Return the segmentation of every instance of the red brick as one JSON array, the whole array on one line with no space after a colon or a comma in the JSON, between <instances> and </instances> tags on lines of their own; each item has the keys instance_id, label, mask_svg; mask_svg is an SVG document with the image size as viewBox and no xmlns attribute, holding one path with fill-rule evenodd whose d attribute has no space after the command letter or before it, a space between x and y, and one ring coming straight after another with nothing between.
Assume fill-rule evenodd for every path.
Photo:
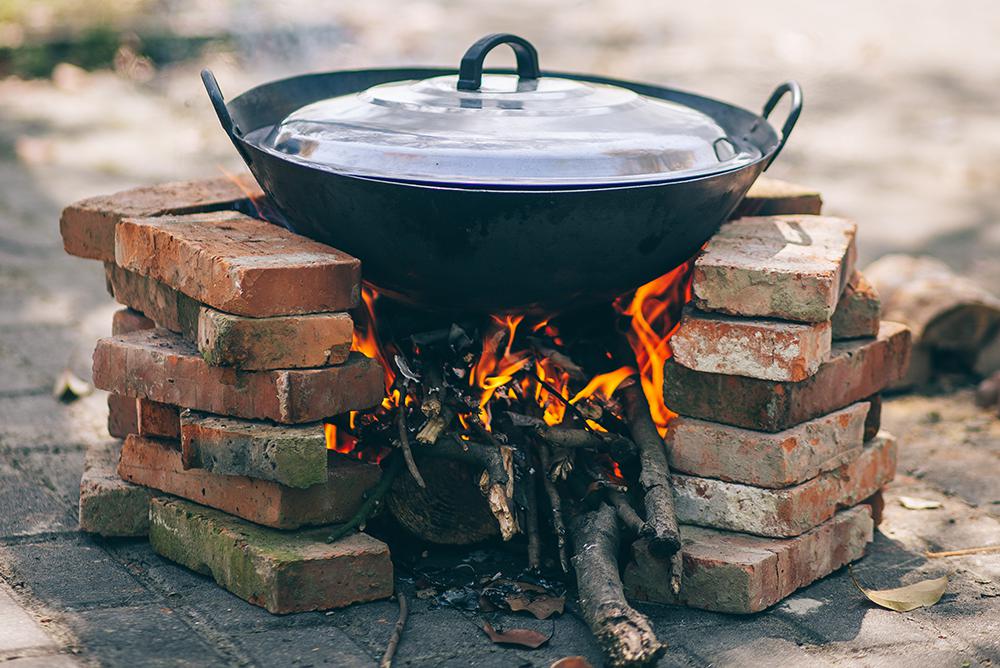
<instances>
[{"instance_id":1,"label":"red brick","mask_svg":"<svg viewBox=\"0 0 1000 668\"><path fill-rule=\"evenodd\" d=\"M809 480L821 472L835 469L858 456L862 447L868 403L861 402L777 433L761 432L680 416L669 422L667 439L671 470L688 474L761 487L776 488L787 487Z\"/></svg>"},{"instance_id":2,"label":"red brick","mask_svg":"<svg viewBox=\"0 0 1000 668\"><path fill-rule=\"evenodd\" d=\"M119 477L116 470L121 444L112 440L88 446L84 464L84 469L80 484L79 513L79 524L82 531L108 537L146 536L148 532L149 501L152 495L149 489L126 482Z\"/></svg>"},{"instance_id":3,"label":"red brick","mask_svg":"<svg viewBox=\"0 0 1000 668\"><path fill-rule=\"evenodd\" d=\"M860 272L855 270L841 295L831 321L833 334L833 338L837 340L864 337L875 337L879 331L881 304L877 291Z\"/></svg>"},{"instance_id":4,"label":"red brick","mask_svg":"<svg viewBox=\"0 0 1000 668\"><path fill-rule=\"evenodd\" d=\"M113 315L112 326L112 335L126 334L135 331L155 328L155 323L140 312L129 308L118 309Z\"/></svg>"},{"instance_id":5,"label":"red brick","mask_svg":"<svg viewBox=\"0 0 1000 668\"><path fill-rule=\"evenodd\" d=\"M832 517L838 509L855 505L873 494L894 477L896 462L896 441L891 435L884 432L866 444L858 457L835 470L823 473L804 483L781 489L768 489L713 479L676 474L672 478L678 522L772 537L786 537L799 535Z\"/></svg>"},{"instance_id":6,"label":"red brick","mask_svg":"<svg viewBox=\"0 0 1000 668\"><path fill-rule=\"evenodd\" d=\"M108 395L108 432L112 437L123 439L129 434L138 433L138 424L137 401L134 397L126 396L112 393Z\"/></svg>"},{"instance_id":7,"label":"red brick","mask_svg":"<svg viewBox=\"0 0 1000 668\"><path fill-rule=\"evenodd\" d=\"M752 317L768 317L800 322L821 322L830 320L840 294L854 268L856 253L854 241L857 226L852 222L837 218L802 215L743 218L725 223L707 243L695 262L692 281L693 303L698 309Z\"/></svg>"},{"instance_id":8,"label":"red brick","mask_svg":"<svg viewBox=\"0 0 1000 668\"><path fill-rule=\"evenodd\" d=\"M831 343L831 328L829 322L811 323L806 324L767 319L739 318L687 309L677 330L670 340L670 345L675 361L690 369L712 373L730 374L779 381L799 381L811 376L830 355Z\"/></svg>"},{"instance_id":9,"label":"red brick","mask_svg":"<svg viewBox=\"0 0 1000 668\"><path fill-rule=\"evenodd\" d=\"M155 280L121 268L112 263L105 263L105 272L108 291L116 301L140 312L153 321L160 327L184 334L187 339L195 340L200 304L179 292Z\"/></svg>"},{"instance_id":10,"label":"red brick","mask_svg":"<svg viewBox=\"0 0 1000 668\"><path fill-rule=\"evenodd\" d=\"M764 538L690 526L681 526L683 570L680 596L674 595L669 584L669 563L652 555L644 539L633 544L633 559L626 567L623 580L629 599L688 606L717 612L744 614L759 612L773 605L800 588L863 556L867 544L873 538L873 525L868 506L862 505L840 512L819 526L797 537L788 539Z\"/></svg>"},{"instance_id":11,"label":"red brick","mask_svg":"<svg viewBox=\"0 0 1000 668\"><path fill-rule=\"evenodd\" d=\"M278 226L235 212L212 213L152 218L128 218L117 224L115 245L117 265L159 281L202 303L228 313L254 317L342 311L356 306L360 298L361 265L358 260L336 249L292 233Z\"/></svg>"},{"instance_id":12,"label":"red brick","mask_svg":"<svg viewBox=\"0 0 1000 668\"><path fill-rule=\"evenodd\" d=\"M739 376L707 373L690 370L673 360L668 360L665 367L665 402L670 409L682 415L769 432L780 431L869 397L903 376L908 366L911 347L910 332L903 324L882 321L878 339L862 339L833 343L830 360L822 364L814 375L800 382L769 381Z\"/></svg>"},{"instance_id":13,"label":"red brick","mask_svg":"<svg viewBox=\"0 0 1000 668\"><path fill-rule=\"evenodd\" d=\"M732 216L733 219L748 216L764 216L788 214L804 214L819 215L822 209L822 199L820 193L811 188L761 175L750 189Z\"/></svg>"},{"instance_id":14,"label":"red brick","mask_svg":"<svg viewBox=\"0 0 1000 668\"><path fill-rule=\"evenodd\" d=\"M156 552L195 571L212 576L216 582L234 594L275 614L281 614L343 607L354 603L386 598L392 595L394 584L392 563L387 545L365 534L353 534L334 543L326 543L327 529L281 532L256 526L219 512L180 500L155 499L150 506L150 542Z\"/></svg>"},{"instance_id":15,"label":"red brick","mask_svg":"<svg viewBox=\"0 0 1000 668\"><path fill-rule=\"evenodd\" d=\"M192 344L165 330L158 329L99 340L94 355L93 380L97 387L116 393L217 414L252 419L268 419L284 423L314 422L350 411L370 408L380 403L384 393L381 368L377 362L355 352L343 365L318 369L259 371L243 371L227 367L212 366L205 362Z\"/></svg>"},{"instance_id":16,"label":"red brick","mask_svg":"<svg viewBox=\"0 0 1000 668\"><path fill-rule=\"evenodd\" d=\"M180 427L179 408L175 406L141 398L137 400L138 416L138 434L145 437L180 439Z\"/></svg>"},{"instance_id":17,"label":"red brick","mask_svg":"<svg viewBox=\"0 0 1000 668\"><path fill-rule=\"evenodd\" d=\"M64 208L60 221L60 228L66 253L82 257L113 262L115 257L114 244L115 225L124 218L129 217L192 213L232 209L247 199L247 194L263 195L250 174L238 176L239 184L224 178L162 184L150 187L143 187L81 201Z\"/></svg>"},{"instance_id":18,"label":"red brick","mask_svg":"<svg viewBox=\"0 0 1000 668\"><path fill-rule=\"evenodd\" d=\"M127 481L153 488L215 508L258 524L283 529L347 521L358 509L366 492L377 484L380 474L379 467L330 451L327 482L304 489L286 487L270 481L210 473L199 469L183 470L179 443L149 439L131 435L126 439L118 469L119 475Z\"/></svg>"}]
</instances>

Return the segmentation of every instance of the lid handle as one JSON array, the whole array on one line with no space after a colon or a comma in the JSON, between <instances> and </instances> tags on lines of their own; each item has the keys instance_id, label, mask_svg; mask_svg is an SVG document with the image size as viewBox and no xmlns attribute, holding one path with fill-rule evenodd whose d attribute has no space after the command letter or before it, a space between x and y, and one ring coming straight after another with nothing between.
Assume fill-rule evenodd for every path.
<instances>
[{"instance_id":1,"label":"lid handle","mask_svg":"<svg viewBox=\"0 0 1000 668\"><path fill-rule=\"evenodd\" d=\"M484 61L486 56L492 49L501 44L509 44L516 55L517 73L521 82L528 80L537 80L540 76L537 51L527 40L516 35L505 33L495 33L484 36L471 45L462 58L460 66L457 89L467 91L475 91L481 87Z\"/></svg>"}]
</instances>

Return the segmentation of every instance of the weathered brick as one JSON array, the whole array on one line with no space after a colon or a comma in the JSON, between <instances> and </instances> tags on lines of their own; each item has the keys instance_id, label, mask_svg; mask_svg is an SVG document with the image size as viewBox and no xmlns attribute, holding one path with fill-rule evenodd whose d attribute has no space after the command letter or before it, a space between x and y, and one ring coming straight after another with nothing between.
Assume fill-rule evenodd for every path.
<instances>
[{"instance_id":1,"label":"weathered brick","mask_svg":"<svg viewBox=\"0 0 1000 668\"><path fill-rule=\"evenodd\" d=\"M736 218L750 216L764 216L788 214L804 214L819 215L822 209L822 199L820 193L812 188L764 176L759 176L731 217Z\"/></svg>"},{"instance_id":2,"label":"weathered brick","mask_svg":"<svg viewBox=\"0 0 1000 668\"><path fill-rule=\"evenodd\" d=\"M387 545L365 534L355 534L327 544L328 529L319 529L283 532L256 526L228 515L181 500L155 499L150 508L150 543L157 553L199 573L212 576L216 582L234 594L275 614L281 614L344 607L353 603L382 599L392 595L394 584L392 563Z\"/></svg>"},{"instance_id":3,"label":"weathered brick","mask_svg":"<svg viewBox=\"0 0 1000 668\"><path fill-rule=\"evenodd\" d=\"M138 433L138 423L137 400L133 397L126 396L112 393L108 395L108 433L115 438L123 439L129 434Z\"/></svg>"},{"instance_id":4,"label":"weathered brick","mask_svg":"<svg viewBox=\"0 0 1000 668\"><path fill-rule=\"evenodd\" d=\"M669 422L667 439L671 470L693 475L770 488L788 487L811 479L821 472L836 469L857 457L864 442L864 426L869 406L863 401L778 433L761 432L680 416Z\"/></svg>"},{"instance_id":5,"label":"weathered brick","mask_svg":"<svg viewBox=\"0 0 1000 668\"><path fill-rule=\"evenodd\" d=\"M119 475L125 480L150 487L215 508L259 524L276 528L293 529L301 526L344 522L359 509L365 493L375 485L380 477L380 467L332 452L328 453L328 469L326 483L303 489L287 487L268 480L257 480L241 476L220 475L197 469L183 470L179 444L131 435L126 439L118 469Z\"/></svg>"},{"instance_id":6,"label":"weathered brick","mask_svg":"<svg viewBox=\"0 0 1000 668\"><path fill-rule=\"evenodd\" d=\"M830 355L831 343L831 328L829 322L811 323L798 323L768 319L739 318L687 309L677 330L670 340L670 345L675 361L689 369L712 373L730 374L779 381L799 381L811 376Z\"/></svg>"},{"instance_id":7,"label":"weathered brick","mask_svg":"<svg viewBox=\"0 0 1000 668\"><path fill-rule=\"evenodd\" d=\"M194 341L196 337L200 304L187 296L151 278L123 269L112 263L105 263L105 274L108 291L115 300L140 312L155 322L157 326L182 334L190 340Z\"/></svg>"},{"instance_id":8,"label":"weathered brick","mask_svg":"<svg viewBox=\"0 0 1000 668\"><path fill-rule=\"evenodd\" d=\"M181 449L184 469L202 469L220 474L245 476L256 479L269 480L291 487L305 488L324 482L327 478L327 448L324 425L320 423L290 426L223 417L186 410L181 415Z\"/></svg>"},{"instance_id":9,"label":"weathered brick","mask_svg":"<svg viewBox=\"0 0 1000 668\"><path fill-rule=\"evenodd\" d=\"M118 309L113 315L112 324L112 335L126 334L135 331L155 328L155 323L140 312L129 308Z\"/></svg>"},{"instance_id":10,"label":"weathered brick","mask_svg":"<svg viewBox=\"0 0 1000 668\"><path fill-rule=\"evenodd\" d=\"M800 535L830 518L838 509L855 505L871 495L894 477L896 461L896 443L894 437L882 431L875 439L866 443L859 456L835 470L823 473L804 483L780 489L769 489L713 479L677 474L671 475L678 522L772 537L786 537Z\"/></svg>"},{"instance_id":11,"label":"weathered brick","mask_svg":"<svg viewBox=\"0 0 1000 668\"><path fill-rule=\"evenodd\" d=\"M138 418L138 434L147 437L174 439L180 438L180 421L179 414L180 410L177 406L140 398L137 402Z\"/></svg>"},{"instance_id":12,"label":"weathered brick","mask_svg":"<svg viewBox=\"0 0 1000 668\"><path fill-rule=\"evenodd\" d=\"M233 366L246 370L309 368L340 364L348 358L353 334L353 321L348 313L324 313L256 318L227 314L199 303L180 292L156 280L105 262L106 277L109 291L116 300L148 315L161 327L181 334L187 339L196 343L202 356L211 364Z\"/></svg>"},{"instance_id":13,"label":"weathered brick","mask_svg":"<svg viewBox=\"0 0 1000 668\"><path fill-rule=\"evenodd\" d=\"M86 455L80 484L79 523L82 531L109 537L116 536L145 536L148 532L148 515L149 503L152 493L146 488L126 482L119 477L116 470L121 444L111 441L89 445Z\"/></svg>"},{"instance_id":14,"label":"weathered brick","mask_svg":"<svg viewBox=\"0 0 1000 668\"><path fill-rule=\"evenodd\" d=\"M323 313L262 318L251 318L223 313L214 309L203 307L199 315L197 343L204 359L211 364L233 366L247 370L285 369L320 367L343 363L349 357L353 334L353 321L347 313Z\"/></svg>"},{"instance_id":15,"label":"weathered brick","mask_svg":"<svg viewBox=\"0 0 1000 668\"><path fill-rule=\"evenodd\" d=\"M804 586L863 556L867 544L873 538L873 525L868 506L862 505L840 512L822 524L799 536L788 539L764 538L690 526L681 526L683 570L680 596L674 595L669 586L669 563L652 555L644 539L633 544L633 559L627 566L623 577L627 595L634 600L686 605L711 611L744 614L762 611Z\"/></svg>"},{"instance_id":16,"label":"weathered brick","mask_svg":"<svg viewBox=\"0 0 1000 668\"><path fill-rule=\"evenodd\" d=\"M694 305L702 310L723 312L733 315L768 317L801 322L822 322L831 319L839 296L854 267L856 253L854 239L857 226L852 222L838 218L804 215L743 218L725 223L709 241L695 262L692 283Z\"/></svg>"},{"instance_id":17,"label":"weathered brick","mask_svg":"<svg viewBox=\"0 0 1000 668\"><path fill-rule=\"evenodd\" d=\"M831 320L833 337L836 340L876 336L879 329L881 304L877 291L860 272L855 271L845 287Z\"/></svg>"},{"instance_id":18,"label":"weathered brick","mask_svg":"<svg viewBox=\"0 0 1000 668\"><path fill-rule=\"evenodd\" d=\"M169 183L129 190L110 195L87 199L70 205L61 213L60 228L66 253L82 257L106 261L115 261L114 236L116 224L125 217L150 216L191 213L232 209L247 199L247 195L263 195L252 176L246 174L237 177L238 183L228 178L220 178L197 181Z\"/></svg>"},{"instance_id":19,"label":"weathered brick","mask_svg":"<svg viewBox=\"0 0 1000 668\"><path fill-rule=\"evenodd\" d=\"M217 414L254 419L268 419L284 423L314 422L352 410L361 410L377 405L382 399L384 391L381 366L375 361L355 352L343 365L318 369L260 371L247 371L209 365L198 354L193 344L166 330L158 329L98 340L94 355L93 380L97 387L116 393Z\"/></svg>"},{"instance_id":20,"label":"weathered brick","mask_svg":"<svg viewBox=\"0 0 1000 668\"><path fill-rule=\"evenodd\" d=\"M671 359L667 361L665 369L665 402L670 409L682 415L769 432L780 431L869 397L903 376L907 369L911 347L910 332L903 324L882 321L878 338L834 342L830 360L822 364L813 376L798 382L769 381L741 376L700 372L689 369Z\"/></svg>"},{"instance_id":21,"label":"weathered brick","mask_svg":"<svg viewBox=\"0 0 1000 668\"><path fill-rule=\"evenodd\" d=\"M116 225L116 265L157 280L204 304L228 313L254 317L342 311L354 307L360 299L361 261L336 249L295 234L281 227L235 212L212 213L152 218L128 218Z\"/></svg>"}]
</instances>

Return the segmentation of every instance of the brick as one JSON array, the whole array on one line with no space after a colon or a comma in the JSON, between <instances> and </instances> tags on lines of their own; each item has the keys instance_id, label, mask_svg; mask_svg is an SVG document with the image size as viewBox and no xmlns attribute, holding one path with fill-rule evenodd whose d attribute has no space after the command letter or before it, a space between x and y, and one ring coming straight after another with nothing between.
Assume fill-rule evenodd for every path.
<instances>
[{"instance_id":1,"label":"brick","mask_svg":"<svg viewBox=\"0 0 1000 668\"><path fill-rule=\"evenodd\" d=\"M113 315L112 324L112 335L118 335L146 329L152 329L156 326L154 322L139 312L130 308L118 309Z\"/></svg>"},{"instance_id":2,"label":"brick","mask_svg":"<svg viewBox=\"0 0 1000 668\"><path fill-rule=\"evenodd\" d=\"M831 346L831 328L829 322L803 324L777 320L739 318L687 309L679 327L670 340L670 345L675 361L690 369L711 373L731 374L777 381L800 381L814 374L821 364L829 358Z\"/></svg>"},{"instance_id":3,"label":"brick","mask_svg":"<svg viewBox=\"0 0 1000 668\"><path fill-rule=\"evenodd\" d=\"M262 370L318 367L340 364L348 358L353 336L353 321L348 313L330 313L252 318L224 313L201 304L180 292L151 278L106 262L105 267L108 290L116 300L148 315L161 327L181 334L187 339L196 343L202 356L211 364L233 366L246 370Z\"/></svg>"},{"instance_id":4,"label":"brick","mask_svg":"<svg viewBox=\"0 0 1000 668\"><path fill-rule=\"evenodd\" d=\"M752 317L768 317L801 322L822 322L831 319L840 294L853 270L856 257L855 240L856 224L839 218L802 215L779 216L743 218L725 223L708 242L696 260L692 278L693 303L698 309Z\"/></svg>"},{"instance_id":5,"label":"brick","mask_svg":"<svg viewBox=\"0 0 1000 668\"><path fill-rule=\"evenodd\" d=\"M112 437L123 439L129 434L138 433L138 424L137 401L134 397L125 396L113 393L108 395L108 432Z\"/></svg>"},{"instance_id":6,"label":"brick","mask_svg":"<svg viewBox=\"0 0 1000 668\"><path fill-rule=\"evenodd\" d=\"M202 303L227 313L255 317L343 311L356 306L360 300L361 261L336 249L295 234L281 227L235 212L212 213L152 218L127 218L116 226L115 261L118 266L155 279Z\"/></svg>"},{"instance_id":7,"label":"brick","mask_svg":"<svg viewBox=\"0 0 1000 668\"><path fill-rule=\"evenodd\" d=\"M378 363L358 353L353 353L343 365L318 369L257 371L243 371L227 367L211 366L199 356L193 344L166 330L157 329L99 340L94 354L93 381L97 387L116 393L217 414L254 419L268 419L283 423L301 423L318 421L353 410L362 410L379 404L384 394L382 370Z\"/></svg>"},{"instance_id":8,"label":"brick","mask_svg":"<svg viewBox=\"0 0 1000 668\"><path fill-rule=\"evenodd\" d=\"M769 489L713 479L677 474L671 475L678 522L772 537L787 537L799 535L829 519L838 509L855 505L873 494L895 475L897 443L889 433L883 432L866 444L858 457L837 469L823 473L804 483L780 489Z\"/></svg>"},{"instance_id":9,"label":"brick","mask_svg":"<svg viewBox=\"0 0 1000 668\"><path fill-rule=\"evenodd\" d=\"M82 531L110 537L145 536L148 532L148 519L149 503L152 493L146 488L126 482L118 476L116 469L121 447L119 443L109 441L90 445L87 451L80 483L79 522Z\"/></svg>"},{"instance_id":10,"label":"brick","mask_svg":"<svg viewBox=\"0 0 1000 668\"><path fill-rule=\"evenodd\" d=\"M179 410L177 406L162 403L145 399L137 399L138 421L138 434L142 436L169 439L180 439L180 425Z\"/></svg>"},{"instance_id":11,"label":"brick","mask_svg":"<svg viewBox=\"0 0 1000 668\"><path fill-rule=\"evenodd\" d=\"M86 199L65 208L60 219L60 229L66 253L80 257L114 262L114 237L116 224L127 217L181 214L234 209L246 200L249 195L264 195L249 174L237 176L238 183L226 178L169 183L129 190L110 195Z\"/></svg>"},{"instance_id":12,"label":"brick","mask_svg":"<svg viewBox=\"0 0 1000 668\"><path fill-rule=\"evenodd\" d=\"M105 263L105 274L108 291L116 301L140 312L155 322L157 326L182 334L190 340L194 341L196 337L200 304L187 296L159 282L140 274L123 269L112 263Z\"/></svg>"},{"instance_id":13,"label":"brick","mask_svg":"<svg viewBox=\"0 0 1000 668\"><path fill-rule=\"evenodd\" d=\"M764 176L759 176L731 217L736 218L747 216L766 216L788 214L804 214L817 215L821 213L822 207L821 193L812 188Z\"/></svg>"},{"instance_id":14,"label":"brick","mask_svg":"<svg viewBox=\"0 0 1000 668\"><path fill-rule=\"evenodd\" d=\"M626 567L623 578L627 596L634 600L685 605L710 611L740 614L759 612L775 604L800 588L863 556L866 546L873 538L873 525L868 506L862 505L838 513L830 519L800 536L789 539L764 538L690 526L681 526L683 573L680 595L674 595L669 586L669 563L652 555L644 539L633 544L633 559Z\"/></svg>"},{"instance_id":15,"label":"brick","mask_svg":"<svg viewBox=\"0 0 1000 668\"><path fill-rule=\"evenodd\" d=\"M290 426L222 417L186 410L181 415L181 442L183 468L203 469L218 474L246 476L252 478L272 481L291 487L305 488L324 482L327 478L327 447L324 425L320 423Z\"/></svg>"},{"instance_id":16,"label":"brick","mask_svg":"<svg viewBox=\"0 0 1000 668\"><path fill-rule=\"evenodd\" d=\"M726 374L713 374L691 370L671 359L665 364L665 404L675 412L686 416L769 432L780 431L862 400L901 378L908 367L911 345L910 331L902 324L882 321L878 338L834 342L830 360L822 364L813 376L798 382L771 381Z\"/></svg>"},{"instance_id":17,"label":"brick","mask_svg":"<svg viewBox=\"0 0 1000 668\"><path fill-rule=\"evenodd\" d=\"M381 475L380 467L332 452L328 453L328 470L326 483L303 489L287 487L271 481L215 474L198 469L183 470L179 443L149 439L131 435L126 439L118 469L119 474L123 479L203 504L259 524L275 528L292 529L303 526L343 522L350 518L362 504L364 493L376 485Z\"/></svg>"},{"instance_id":18,"label":"brick","mask_svg":"<svg viewBox=\"0 0 1000 668\"><path fill-rule=\"evenodd\" d=\"M877 291L860 272L855 271L846 285L831 319L833 338L837 340L876 336L879 331L881 303Z\"/></svg>"},{"instance_id":19,"label":"brick","mask_svg":"<svg viewBox=\"0 0 1000 668\"><path fill-rule=\"evenodd\" d=\"M233 366L246 370L286 369L320 367L340 364L348 359L353 337L353 321L347 313L327 313L259 318L251 318L228 314L206 307L201 309L198 324L197 344L204 359L211 364Z\"/></svg>"},{"instance_id":20,"label":"brick","mask_svg":"<svg viewBox=\"0 0 1000 668\"><path fill-rule=\"evenodd\" d=\"M864 441L866 442L874 438L880 430L881 426L882 398L880 393L866 398L865 400L869 405L869 409L865 420L864 429Z\"/></svg>"},{"instance_id":21,"label":"brick","mask_svg":"<svg viewBox=\"0 0 1000 668\"><path fill-rule=\"evenodd\" d=\"M786 487L807 481L822 472L836 469L857 457L864 442L864 426L869 407L864 401L777 433L761 432L679 416L670 422L666 436L671 470L688 474L761 487L776 488Z\"/></svg>"},{"instance_id":22,"label":"brick","mask_svg":"<svg viewBox=\"0 0 1000 668\"><path fill-rule=\"evenodd\" d=\"M394 591L393 569L388 545L361 532L327 544L328 529L281 532L256 526L213 510L180 500L155 499L151 505L150 542L157 553L199 573L212 576L217 583L232 593L275 614L282 614L344 607L353 603L389 598Z\"/></svg>"}]
</instances>

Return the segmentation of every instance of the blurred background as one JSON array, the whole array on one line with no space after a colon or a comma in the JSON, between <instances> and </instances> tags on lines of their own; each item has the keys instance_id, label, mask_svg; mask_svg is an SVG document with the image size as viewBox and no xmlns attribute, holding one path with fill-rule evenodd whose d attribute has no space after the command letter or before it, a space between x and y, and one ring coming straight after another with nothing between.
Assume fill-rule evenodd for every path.
<instances>
[{"instance_id":1,"label":"blurred background","mask_svg":"<svg viewBox=\"0 0 1000 668\"><path fill-rule=\"evenodd\" d=\"M807 3L785 0L674 3L628 0L389 1L282 0L3 0L0 4L0 308L0 322L88 321L91 306L102 306L92 319L106 328L108 308L99 267L62 255L57 226L59 210L73 200L141 184L214 175L243 167L210 109L197 72L210 65L229 97L270 79L313 70L419 64L455 66L467 46L485 32L506 31L522 34L538 46L542 68L574 70L672 85L758 110L776 84L791 77L802 82L806 107L788 147L770 174L821 189L829 212L858 220L862 266L890 250L933 254L996 291L1000 283L1000 127L1000 48L1000 5L984 0ZM512 64L511 54L500 51L489 61L496 66Z\"/></svg>"}]
</instances>

